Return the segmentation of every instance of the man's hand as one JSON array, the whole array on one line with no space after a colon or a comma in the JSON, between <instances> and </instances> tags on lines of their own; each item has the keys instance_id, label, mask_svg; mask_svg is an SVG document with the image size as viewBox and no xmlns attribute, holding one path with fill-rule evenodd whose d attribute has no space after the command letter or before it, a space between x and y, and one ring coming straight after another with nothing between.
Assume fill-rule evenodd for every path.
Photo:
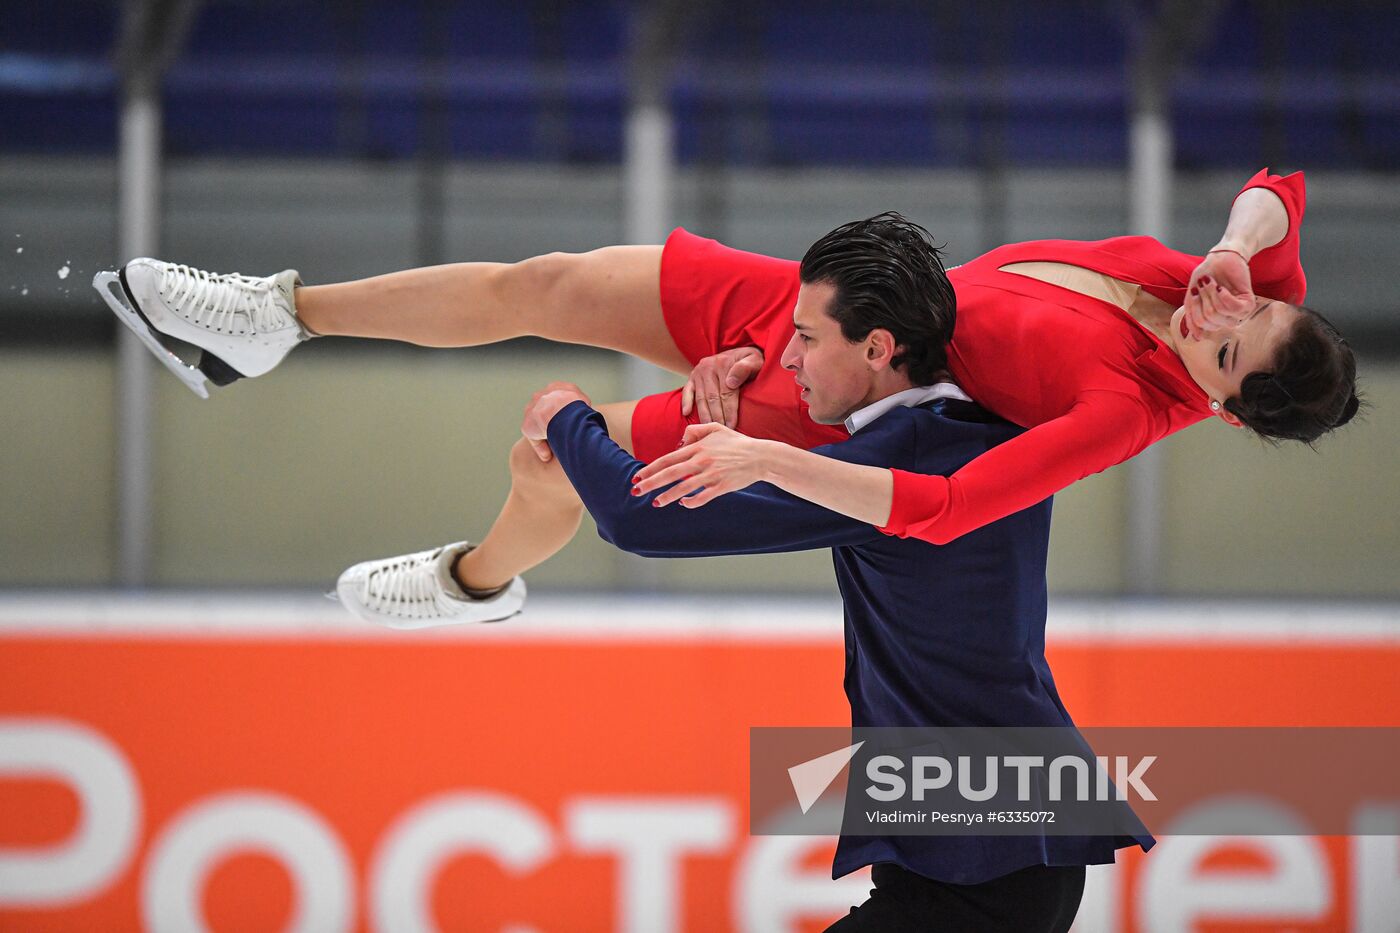
<instances>
[{"instance_id":1,"label":"man's hand","mask_svg":"<svg viewBox=\"0 0 1400 933\"><path fill-rule=\"evenodd\" d=\"M754 376L761 368L764 360L763 354L755 347L744 347L725 351L705 358L697 363L685 385L682 394L682 414L688 416L694 406L701 423L719 422L733 429L737 424L740 397L739 387Z\"/></svg>"},{"instance_id":2,"label":"man's hand","mask_svg":"<svg viewBox=\"0 0 1400 933\"><path fill-rule=\"evenodd\" d=\"M1208 254L1191 274L1185 300L1185 322L1189 336L1197 340L1205 333L1234 325L1249 315L1256 307L1249 268L1243 254L1232 249L1220 247Z\"/></svg>"},{"instance_id":3,"label":"man's hand","mask_svg":"<svg viewBox=\"0 0 1400 933\"><path fill-rule=\"evenodd\" d=\"M677 484L655 498L653 505L664 506L680 500L685 507L698 507L717 497L765 479L768 467L766 456L777 442L751 438L716 423L687 426L681 447L647 465L633 477L634 495L642 495L673 483ZM692 495L703 486L703 491Z\"/></svg>"},{"instance_id":4,"label":"man's hand","mask_svg":"<svg viewBox=\"0 0 1400 933\"><path fill-rule=\"evenodd\" d=\"M550 421L557 412L574 401L581 400L591 406L591 400L577 385L566 382L553 382L534 394L525 408L521 431L526 440L530 443L537 456L546 463L554 458L547 441L547 428Z\"/></svg>"}]
</instances>

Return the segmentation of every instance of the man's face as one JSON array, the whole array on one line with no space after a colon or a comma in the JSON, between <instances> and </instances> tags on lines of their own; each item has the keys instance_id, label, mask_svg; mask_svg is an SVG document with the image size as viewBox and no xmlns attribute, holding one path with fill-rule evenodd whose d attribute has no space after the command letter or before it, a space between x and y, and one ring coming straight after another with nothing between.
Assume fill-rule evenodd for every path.
<instances>
[{"instance_id":1,"label":"man's face","mask_svg":"<svg viewBox=\"0 0 1400 933\"><path fill-rule=\"evenodd\" d=\"M792 315L796 332L782 354L781 361L783 367L793 372L813 421L822 424L840 424L851 413L867 405L873 389L873 373L866 361L868 340L854 343L846 340L838 324L827 312L836 294L836 287L827 283L803 283Z\"/></svg>"}]
</instances>

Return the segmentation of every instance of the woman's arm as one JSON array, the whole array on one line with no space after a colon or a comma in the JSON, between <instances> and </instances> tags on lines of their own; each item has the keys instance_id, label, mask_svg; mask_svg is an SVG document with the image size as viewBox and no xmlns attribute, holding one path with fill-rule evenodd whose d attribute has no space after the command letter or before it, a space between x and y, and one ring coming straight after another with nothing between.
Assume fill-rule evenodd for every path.
<instances>
[{"instance_id":1,"label":"woman's arm","mask_svg":"<svg viewBox=\"0 0 1400 933\"><path fill-rule=\"evenodd\" d=\"M1302 173L1279 177L1263 171L1250 178L1233 203L1224 234L1189 276L1185 320L1188 332L1193 337L1233 324L1255 310L1255 293L1288 301L1300 301L1306 285L1299 260L1298 228L1306 198Z\"/></svg>"},{"instance_id":2,"label":"woman's arm","mask_svg":"<svg viewBox=\"0 0 1400 933\"><path fill-rule=\"evenodd\" d=\"M876 525L883 533L941 544L1039 502L1085 476L1099 472L1133 456L1152 440L1150 416L1141 402L1123 393L1091 390L1067 414L1033 428L977 456L949 476L919 474L848 463L822 462L825 458L777 442L752 439L714 424L687 428L686 445L647 466L633 478L637 495L680 481L654 501L661 506L705 488L681 502L691 508L754 482L765 481L828 509ZM938 444L936 435L926 442Z\"/></svg>"},{"instance_id":3,"label":"woman's arm","mask_svg":"<svg viewBox=\"0 0 1400 933\"><path fill-rule=\"evenodd\" d=\"M720 496L759 482L768 482L791 494L841 514L880 527L889 519L894 481L888 468L845 462L775 441L752 438L714 423L687 427L682 447L641 469L634 478L634 495L644 495L673 483L677 484L657 495L654 504L661 507L679 501L687 508L697 508Z\"/></svg>"},{"instance_id":4,"label":"woman's arm","mask_svg":"<svg viewBox=\"0 0 1400 933\"><path fill-rule=\"evenodd\" d=\"M1225 250L1238 252L1247 262L1263 250L1274 246L1281 242L1289 231L1289 217L1282 198L1268 187L1254 187L1243 190L1234 201L1224 233L1212 251Z\"/></svg>"},{"instance_id":5,"label":"woman's arm","mask_svg":"<svg viewBox=\"0 0 1400 933\"><path fill-rule=\"evenodd\" d=\"M976 457L949 476L932 476L895 470L891 517L880 530L888 534L942 544L1005 516L1034 505L1079 480L1131 458L1156 439L1149 411L1141 400L1121 392L1096 390L1084 393L1068 413L1034 427Z\"/></svg>"},{"instance_id":6,"label":"woman's arm","mask_svg":"<svg viewBox=\"0 0 1400 933\"><path fill-rule=\"evenodd\" d=\"M1246 197L1260 198L1255 192L1265 192L1278 198L1286 213L1283 236L1270 244L1267 234L1261 239L1258 251L1250 258L1249 265L1255 294L1295 304L1303 301L1306 293L1306 280L1300 260L1301 227L1307 200L1304 173L1297 172L1284 176L1271 175L1265 170L1258 173L1246 183L1237 201ZM1274 218L1260 220L1272 231L1277 229L1276 209L1270 201L1268 210L1275 211Z\"/></svg>"},{"instance_id":7,"label":"woman's arm","mask_svg":"<svg viewBox=\"0 0 1400 933\"><path fill-rule=\"evenodd\" d=\"M794 495L829 509L881 528L888 522L893 502L893 476L890 469L838 461L816 455L799 448L779 443L779 448L768 467L768 482Z\"/></svg>"}]
</instances>

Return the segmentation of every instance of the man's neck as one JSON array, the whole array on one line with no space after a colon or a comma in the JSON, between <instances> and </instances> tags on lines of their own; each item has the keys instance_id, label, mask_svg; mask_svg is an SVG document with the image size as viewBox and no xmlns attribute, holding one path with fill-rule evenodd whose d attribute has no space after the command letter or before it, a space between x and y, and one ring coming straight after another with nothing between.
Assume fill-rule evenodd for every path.
<instances>
[{"instance_id":1,"label":"man's neck","mask_svg":"<svg viewBox=\"0 0 1400 933\"><path fill-rule=\"evenodd\" d=\"M887 378L877 378L872 385L871 390L853 411L866 407L892 395L915 387L913 383L905 376L897 371L890 371Z\"/></svg>"}]
</instances>

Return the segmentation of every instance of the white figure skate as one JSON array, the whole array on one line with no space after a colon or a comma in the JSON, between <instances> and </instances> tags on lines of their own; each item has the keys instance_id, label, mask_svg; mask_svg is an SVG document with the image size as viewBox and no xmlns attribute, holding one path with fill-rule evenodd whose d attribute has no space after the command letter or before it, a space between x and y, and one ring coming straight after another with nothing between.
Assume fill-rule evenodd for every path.
<instances>
[{"instance_id":1,"label":"white figure skate","mask_svg":"<svg viewBox=\"0 0 1400 933\"><path fill-rule=\"evenodd\" d=\"M222 387L240 378L259 376L274 368L291 349L312 336L297 320L294 308L294 287L300 282L295 269L262 278L233 274L222 275L142 257L129 262L120 272L99 272L92 284L116 315L166 367L194 392L207 399L206 379ZM197 365L185 361L168 345L168 337L196 346L202 351Z\"/></svg>"},{"instance_id":2,"label":"white figure skate","mask_svg":"<svg viewBox=\"0 0 1400 933\"><path fill-rule=\"evenodd\" d=\"M458 556L473 548L469 542L459 542L429 550L386 559L362 562L347 569L337 581L336 596L351 613L362 620L399 629L411 629L450 624L495 622L510 618L522 610L527 591L524 582L518 575L502 591L488 598L476 599L465 594L452 575L452 567Z\"/></svg>"}]
</instances>

